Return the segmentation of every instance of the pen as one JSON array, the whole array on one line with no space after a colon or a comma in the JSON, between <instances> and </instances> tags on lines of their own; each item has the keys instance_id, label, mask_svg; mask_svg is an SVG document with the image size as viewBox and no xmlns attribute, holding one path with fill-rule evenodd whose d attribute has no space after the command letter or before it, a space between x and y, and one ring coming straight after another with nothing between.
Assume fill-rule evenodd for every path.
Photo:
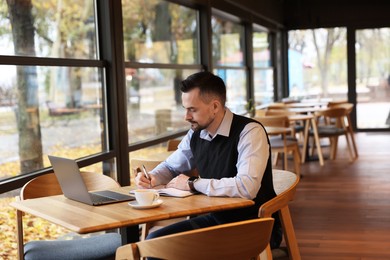
<instances>
[{"instance_id":1,"label":"pen","mask_svg":"<svg viewBox=\"0 0 390 260\"><path fill-rule=\"evenodd\" d=\"M145 166L143 165L142 164L142 169L145 177L150 181L151 179L147 171Z\"/></svg>"}]
</instances>

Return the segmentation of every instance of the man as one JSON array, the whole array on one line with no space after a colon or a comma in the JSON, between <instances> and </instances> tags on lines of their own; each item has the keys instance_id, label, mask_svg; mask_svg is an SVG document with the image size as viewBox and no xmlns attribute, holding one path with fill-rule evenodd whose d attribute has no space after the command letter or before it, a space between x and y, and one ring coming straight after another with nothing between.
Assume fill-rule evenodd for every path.
<instances>
[{"instance_id":1,"label":"man","mask_svg":"<svg viewBox=\"0 0 390 260\"><path fill-rule=\"evenodd\" d=\"M183 190L193 190L211 196L241 197L254 200L255 205L250 207L207 214L199 216L167 226L149 234L147 239L184 231L237 221L257 218L259 208L263 203L276 196L273 186L272 177L272 171L270 146L266 132L260 123L249 118L234 114L225 106L226 98L226 88L222 79L209 72L200 72L192 75L182 82L182 104L186 111L185 120L191 124L191 128L183 139L174 153L150 172L149 179L139 173L136 178L137 186L147 188L162 184ZM187 172L196 168L200 177L189 177L182 173ZM276 246L280 244L281 236L278 241Z\"/></svg>"}]
</instances>

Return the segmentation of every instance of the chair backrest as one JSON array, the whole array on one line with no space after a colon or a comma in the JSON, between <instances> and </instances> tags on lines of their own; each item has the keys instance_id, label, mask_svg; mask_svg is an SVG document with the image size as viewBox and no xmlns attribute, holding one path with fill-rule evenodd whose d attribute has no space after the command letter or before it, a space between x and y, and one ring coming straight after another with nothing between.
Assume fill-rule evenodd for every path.
<instances>
[{"instance_id":1,"label":"chair backrest","mask_svg":"<svg viewBox=\"0 0 390 260\"><path fill-rule=\"evenodd\" d=\"M178 146L181 141L182 140L176 139L171 139L167 141L167 151L173 151L177 150Z\"/></svg>"},{"instance_id":2,"label":"chair backrest","mask_svg":"<svg viewBox=\"0 0 390 260\"><path fill-rule=\"evenodd\" d=\"M255 113L255 117L261 117L266 115L267 110L265 109L257 109Z\"/></svg>"},{"instance_id":3,"label":"chair backrest","mask_svg":"<svg viewBox=\"0 0 390 260\"><path fill-rule=\"evenodd\" d=\"M292 115L296 115L297 113L293 111L291 111L284 109L268 109L267 111L266 109L265 116L283 115L287 116Z\"/></svg>"},{"instance_id":4,"label":"chair backrest","mask_svg":"<svg viewBox=\"0 0 390 260\"><path fill-rule=\"evenodd\" d=\"M345 128L345 124L344 120L347 116L349 112L348 111L345 107L340 107L336 106L334 107L330 107L326 109L317 111L316 110L315 114L318 118L323 117L325 118L325 122L330 122L328 121L333 120L336 122L336 126L341 128Z\"/></svg>"},{"instance_id":5,"label":"chair backrest","mask_svg":"<svg viewBox=\"0 0 390 260\"><path fill-rule=\"evenodd\" d=\"M20 192L20 196L21 200L50 196L63 194L61 188L54 173L49 173L37 177L31 180L24 185ZM115 180L108 176L100 174L89 172L81 172L82 178L83 178L88 190L96 190L116 188L121 186Z\"/></svg>"},{"instance_id":6,"label":"chair backrest","mask_svg":"<svg viewBox=\"0 0 390 260\"><path fill-rule=\"evenodd\" d=\"M348 101L346 100L336 100L328 102L328 107L331 107L340 105L348 103Z\"/></svg>"},{"instance_id":7,"label":"chair backrest","mask_svg":"<svg viewBox=\"0 0 390 260\"><path fill-rule=\"evenodd\" d=\"M272 218L263 218L226 224L179 233L126 245L117 249L116 260L131 259L139 259L142 257L152 257L164 259L175 260L183 259L190 260L239 259L259 259L259 255L268 245L274 221Z\"/></svg>"},{"instance_id":8,"label":"chair backrest","mask_svg":"<svg viewBox=\"0 0 390 260\"><path fill-rule=\"evenodd\" d=\"M286 104L282 102L274 102L276 103L272 103L267 106L267 109L284 109L286 108Z\"/></svg>"},{"instance_id":9,"label":"chair backrest","mask_svg":"<svg viewBox=\"0 0 390 260\"><path fill-rule=\"evenodd\" d=\"M262 205L259 210L259 218L270 217L274 213L287 206L289 202L293 200L294 196L295 196L296 188L299 182L299 176L289 171L273 169L273 179L274 189L277 195L277 196L263 204Z\"/></svg>"},{"instance_id":10,"label":"chair backrest","mask_svg":"<svg viewBox=\"0 0 390 260\"><path fill-rule=\"evenodd\" d=\"M59 195L63 193L54 173L49 173L37 177L31 180L24 185L21 190L18 199L22 200L50 196ZM120 184L110 177L106 175L82 171L81 175L86 185L88 190L93 190L110 189L120 187ZM18 255L18 259L24 259L24 246L23 221L22 219L23 215L21 211L17 210L17 237Z\"/></svg>"},{"instance_id":11,"label":"chair backrest","mask_svg":"<svg viewBox=\"0 0 390 260\"><path fill-rule=\"evenodd\" d=\"M161 163L161 160L157 160L139 159L130 159L131 170L135 176L137 175L137 171L140 171L143 164L144 166L145 164L145 168L149 171L153 169L160 163Z\"/></svg>"},{"instance_id":12,"label":"chair backrest","mask_svg":"<svg viewBox=\"0 0 390 260\"><path fill-rule=\"evenodd\" d=\"M277 127L289 127L289 121L288 116L284 115L273 115L271 116L255 117L254 119L258 121L264 125L264 126Z\"/></svg>"}]
</instances>

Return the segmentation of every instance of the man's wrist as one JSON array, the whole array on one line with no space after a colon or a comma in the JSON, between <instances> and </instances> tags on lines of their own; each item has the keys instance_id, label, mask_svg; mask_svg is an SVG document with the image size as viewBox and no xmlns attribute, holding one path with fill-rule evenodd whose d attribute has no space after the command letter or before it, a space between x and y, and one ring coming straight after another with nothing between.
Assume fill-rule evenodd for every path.
<instances>
[{"instance_id":1,"label":"man's wrist","mask_svg":"<svg viewBox=\"0 0 390 260\"><path fill-rule=\"evenodd\" d=\"M199 177L195 176L191 176L187 181L187 183L189 187L192 192L197 192L197 191L194 186L194 183L199 180Z\"/></svg>"}]
</instances>

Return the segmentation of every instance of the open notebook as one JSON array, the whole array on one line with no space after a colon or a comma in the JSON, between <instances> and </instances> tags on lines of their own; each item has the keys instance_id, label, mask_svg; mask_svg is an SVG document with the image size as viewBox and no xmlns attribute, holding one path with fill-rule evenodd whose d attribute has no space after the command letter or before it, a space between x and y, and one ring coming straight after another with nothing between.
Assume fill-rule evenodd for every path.
<instances>
[{"instance_id":1,"label":"open notebook","mask_svg":"<svg viewBox=\"0 0 390 260\"><path fill-rule=\"evenodd\" d=\"M166 187L162 185L152 188L154 189L162 196L178 197L182 198L190 196L196 194L196 193L189 191L182 190L174 188L166 188ZM130 194L133 194L133 191L130 191Z\"/></svg>"}]
</instances>

